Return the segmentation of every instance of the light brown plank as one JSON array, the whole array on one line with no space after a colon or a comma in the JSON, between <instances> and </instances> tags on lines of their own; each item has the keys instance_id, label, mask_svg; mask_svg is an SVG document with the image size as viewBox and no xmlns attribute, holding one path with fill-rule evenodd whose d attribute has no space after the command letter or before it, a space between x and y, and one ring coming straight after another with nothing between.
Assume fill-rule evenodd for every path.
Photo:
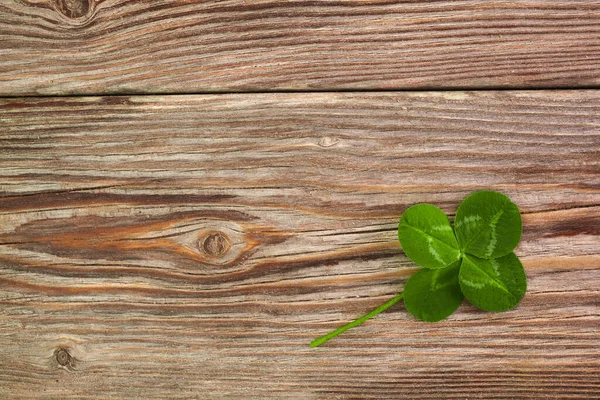
<instances>
[{"instance_id":1,"label":"light brown plank","mask_svg":"<svg viewBox=\"0 0 600 400\"><path fill-rule=\"evenodd\" d=\"M5 398L333 398L597 398L600 392L599 307L600 299L600 91L250 95L20 99L2 100L0 113L0 397ZM436 325L415 321L400 305L318 349L308 349L309 341L377 306L398 292L416 268L400 250L396 237L397 218L409 205L431 201L452 214L463 197L481 187L507 193L523 210L524 236L517 252L524 262L529 280L528 294L516 310L498 314L483 313L465 303L453 317Z\"/></svg>"},{"instance_id":2,"label":"light brown plank","mask_svg":"<svg viewBox=\"0 0 600 400\"><path fill-rule=\"evenodd\" d=\"M600 1L532 0L498 1L277 1L149 1L139 2L120 0L5 0L0 3L0 95L120 93L184 93L239 91L439 88L459 88L580 87L600 84Z\"/></svg>"}]
</instances>

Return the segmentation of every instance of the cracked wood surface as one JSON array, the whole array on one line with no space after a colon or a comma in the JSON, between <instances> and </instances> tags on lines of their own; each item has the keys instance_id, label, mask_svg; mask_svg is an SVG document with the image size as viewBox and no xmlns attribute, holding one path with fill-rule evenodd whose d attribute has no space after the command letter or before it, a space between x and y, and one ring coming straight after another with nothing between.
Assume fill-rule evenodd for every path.
<instances>
[{"instance_id":1,"label":"cracked wood surface","mask_svg":"<svg viewBox=\"0 0 600 400\"><path fill-rule=\"evenodd\" d=\"M354 398L597 398L600 392L599 307L600 257L600 93L596 91L281 94L3 99L0 104L0 395L4 398ZM515 310L497 314L481 312L465 302L449 320L434 324L415 321L400 305L316 349L308 349L309 341L389 300L416 269L402 252L396 238L397 219L412 203L431 202L452 215L465 195L483 187L508 194L523 211L524 236L517 250L530 280L527 295Z\"/></svg>"},{"instance_id":2,"label":"cracked wood surface","mask_svg":"<svg viewBox=\"0 0 600 400\"><path fill-rule=\"evenodd\" d=\"M0 95L29 95L171 93L293 90L388 89L592 87L600 85L600 1L531 0L499 1L464 0L460 1L355 1L275 1L271 0L225 1L25 0L2 0L0 4Z\"/></svg>"}]
</instances>

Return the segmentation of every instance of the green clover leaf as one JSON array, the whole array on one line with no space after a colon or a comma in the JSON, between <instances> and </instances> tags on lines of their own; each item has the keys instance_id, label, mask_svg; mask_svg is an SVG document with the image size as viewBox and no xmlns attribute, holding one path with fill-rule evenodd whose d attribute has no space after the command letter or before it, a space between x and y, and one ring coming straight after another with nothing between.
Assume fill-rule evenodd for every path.
<instances>
[{"instance_id":1,"label":"green clover leaf","mask_svg":"<svg viewBox=\"0 0 600 400\"><path fill-rule=\"evenodd\" d=\"M461 264L460 260L446 268L433 270L431 269L422 269L415 273L407 282L404 288L404 298L405 306L409 313L419 319L429 322L436 322L445 319L456 311L464 299L464 296L459 283L459 272Z\"/></svg>"},{"instance_id":2,"label":"green clover leaf","mask_svg":"<svg viewBox=\"0 0 600 400\"><path fill-rule=\"evenodd\" d=\"M310 347L316 347L347 330L359 325L404 299L407 311L418 319L429 322L435 322L445 319L458 309L464 298L480 309L491 312L507 311L517 306L525 294L527 285L525 272L520 261L513 251L517 246L522 234L522 222L519 209L506 195L492 191L478 191L467 197L458 207L453 229L447 216L438 208L429 204L418 204L407 209L399 221L398 238L406 256L424 268L416 273L408 280L402 293L362 317L311 342Z\"/></svg>"},{"instance_id":3,"label":"green clover leaf","mask_svg":"<svg viewBox=\"0 0 600 400\"><path fill-rule=\"evenodd\" d=\"M491 191L479 191L468 196L460 205L457 210L454 228L460 248L463 253L470 254L480 258L487 259L499 258L510 253L516 248L522 233L522 222L518 207L506 196L500 193Z\"/></svg>"},{"instance_id":4,"label":"green clover leaf","mask_svg":"<svg viewBox=\"0 0 600 400\"><path fill-rule=\"evenodd\" d=\"M398 230L399 239L403 246L403 250L408 257L416 263L425 268L437 269L447 267L460 259L460 250L449 220L445 213L435 206L428 204L418 204L407 209L401 218Z\"/></svg>"},{"instance_id":5,"label":"green clover leaf","mask_svg":"<svg viewBox=\"0 0 600 400\"><path fill-rule=\"evenodd\" d=\"M485 311L498 312L510 310L518 304L526 292L526 275L520 260L513 252L507 255L496 259L487 260L468 255L463 258L459 274L460 288L469 301L478 308Z\"/></svg>"}]
</instances>

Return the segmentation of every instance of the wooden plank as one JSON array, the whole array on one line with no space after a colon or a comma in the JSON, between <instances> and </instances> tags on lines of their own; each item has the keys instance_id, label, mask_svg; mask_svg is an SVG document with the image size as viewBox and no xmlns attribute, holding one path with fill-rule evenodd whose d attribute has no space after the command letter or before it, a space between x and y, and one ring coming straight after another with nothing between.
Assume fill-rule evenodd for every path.
<instances>
[{"instance_id":1,"label":"wooden plank","mask_svg":"<svg viewBox=\"0 0 600 400\"><path fill-rule=\"evenodd\" d=\"M234 91L311 90L353 89L575 87L600 85L600 1L580 0L450 1L284 1L264 0L242 1L168 1L25 0L0 2L0 95L142 93L188 93Z\"/></svg>"},{"instance_id":2,"label":"wooden plank","mask_svg":"<svg viewBox=\"0 0 600 400\"><path fill-rule=\"evenodd\" d=\"M598 346L600 262L600 91L359 93L3 99L0 107L0 398L404 398L597 398L600 388L600 350ZM397 218L410 205L427 200L452 215L463 197L481 187L506 192L523 210L524 236L517 252L524 262L529 280L528 292L517 310L498 314L480 312L465 302L454 316L435 325L416 321L400 305L318 349L308 349L309 341L377 306L397 293L416 268L400 250L396 237Z\"/></svg>"}]
</instances>

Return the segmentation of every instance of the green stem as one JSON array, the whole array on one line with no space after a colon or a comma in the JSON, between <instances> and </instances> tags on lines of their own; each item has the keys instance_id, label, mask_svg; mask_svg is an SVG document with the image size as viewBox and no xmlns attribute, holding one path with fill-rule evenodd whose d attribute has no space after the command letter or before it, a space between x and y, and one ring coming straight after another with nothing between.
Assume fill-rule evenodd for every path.
<instances>
[{"instance_id":1,"label":"green stem","mask_svg":"<svg viewBox=\"0 0 600 400\"><path fill-rule=\"evenodd\" d=\"M401 293L395 297L377 308L352 322L349 323L327 334L316 339L310 343L310 347L313 348L318 346L339 335L347 330L357 326L363 323L369 319L377 315L386 310L398 302L403 299L403 293Z\"/></svg>"}]
</instances>

